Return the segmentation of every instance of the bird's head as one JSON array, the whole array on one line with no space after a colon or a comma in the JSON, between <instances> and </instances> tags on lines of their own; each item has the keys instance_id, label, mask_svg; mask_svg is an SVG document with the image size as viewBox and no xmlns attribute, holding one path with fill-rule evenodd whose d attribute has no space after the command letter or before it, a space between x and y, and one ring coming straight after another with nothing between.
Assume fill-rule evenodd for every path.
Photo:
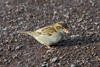
<instances>
[{"instance_id":1,"label":"bird's head","mask_svg":"<svg viewBox=\"0 0 100 67\"><path fill-rule=\"evenodd\" d=\"M68 34L69 33L67 27L66 29L67 25L61 22L59 22L55 24L54 27L55 28L57 32L62 32L60 33L64 32Z\"/></svg>"}]
</instances>

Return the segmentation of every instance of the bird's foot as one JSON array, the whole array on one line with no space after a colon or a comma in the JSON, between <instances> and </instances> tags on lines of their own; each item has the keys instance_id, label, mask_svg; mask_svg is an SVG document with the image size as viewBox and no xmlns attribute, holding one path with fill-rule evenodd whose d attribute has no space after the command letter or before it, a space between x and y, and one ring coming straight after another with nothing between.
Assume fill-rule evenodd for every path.
<instances>
[{"instance_id":1,"label":"bird's foot","mask_svg":"<svg viewBox=\"0 0 100 67\"><path fill-rule=\"evenodd\" d=\"M53 47L47 46L47 49L55 49Z\"/></svg>"}]
</instances>

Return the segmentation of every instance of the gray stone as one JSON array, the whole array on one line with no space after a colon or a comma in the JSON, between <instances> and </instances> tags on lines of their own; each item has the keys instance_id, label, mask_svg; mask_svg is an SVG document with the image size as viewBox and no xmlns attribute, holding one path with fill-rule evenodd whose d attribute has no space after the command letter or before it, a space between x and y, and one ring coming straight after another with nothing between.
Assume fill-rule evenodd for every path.
<instances>
[{"instance_id":1,"label":"gray stone","mask_svg":"<svg viewBox=\"0 0 100 67\"><path fill-rule=\"evenodd\" d=\"M54 57L54 58L50 61L55 62L58 60L58 57Z\"/></svg>"},{"instance_id":2,"label":"gray stone","mask_svg":"<svg viewBox=\"0 0 100 67\"><path fill-rule=\"evenodd\" d=\"M72 64L71 63L71 67L76 67L76 65Z\"/></svg>"},{"instance_id":3,"label":"gray stone","mask_svg":"<svg viewBox=\"0 0 100 67\"><path fill-rule=\"evenodd\" d=\"M51 50L47 50L46 53L50 53L54 51L55 50L49 49Z\"/></svg>"}]
</instances>

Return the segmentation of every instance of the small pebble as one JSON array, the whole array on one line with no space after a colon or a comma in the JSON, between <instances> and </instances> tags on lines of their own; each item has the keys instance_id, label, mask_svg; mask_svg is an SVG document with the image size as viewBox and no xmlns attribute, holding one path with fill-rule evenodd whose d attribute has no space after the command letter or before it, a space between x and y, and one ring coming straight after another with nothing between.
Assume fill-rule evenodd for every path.
<instances>
[{"instance_id":1,"label":"small pebble","mask_svg":"<svg viewBox=\"0 0 100 67\"><path fill-rule=\"evenodd\" d=\"M100 58L98 58L98 61L100 61Z\"/></svg>"},{"instance_id":2,"label":"small pebble","mask_svg":"<svg viewBox=\"0 0 100 67\"><path fill-rule=\"evenodd\" d=\"M42 64L42 67L46 67L46 65L44 64Z\"/></svg>"},{"instance_id":3,"label":"small pebble","mask_svg":"<svg viewBox=\"0 0 100 67\"><path fill-rule=\"evenodd\" d=\"M93 24L97 25L100 23L97 22Z\"/></svg>"},{"instance_id":4,"label":"small pebble","mask_svg":"<svg viewBox=\"0 0 100 67\"><path fill-rule=\"evenodd\" d=\"M67 18L69 18L69 15L67 14L62 15Z\"/></svg>"},{"instance_id":5,"label":"small pebble","mask_svg":"<svg viewBox=\"0 0 100 67\"><path fill-rule=\"evenodd\" d=\"M13 59L17 58L19 56L17 54L13 56Z\"/></svg>"},{"instance_id":6,"label":"small pebble","mask_svg":"<svg viewBox=\"0 0 100 67\"><path fill-rule=\"evenodd\" d=\"M47 50L46 53L50 53L54 51L55 50L49 49L51 50Z\"/></svg>"},{"instance_id":7,"label":"small pebble","mask_svg":"<svg viewBox=\"0 0 100 67\"><path fill-rule=\"evenodd\" d=\"M77 34L76 37L79 37L81 35Z\"/></svg>"},{"instance_id":8,"label":"small pebble","mask_svg":"<svg viewBox=\"0 0 100 67\"><path fill-rule=\"evenodd\" d=\"M73 39L77 36L75 35L72 35L70 36L72 40Z\"/></svg>"},{"instance_id":9,"label":"small pebble","mask_svg":"<svg viewBox=\"0 0 100 67\"><path fill-rule=\"evenodd\" d=\"M49 65L50 64L46 63L46 67L49 67Z\"/></svg>"},{"instance_id":10,"label":"small pebble","mask_svg":"<svg viewBox=\"0 0 100 67\"><path fill-rule=\"evenodd\" d=\"M20 46L18 46L14 49L17 50L18 50L22 48L24 46L22 45Z\"/></svg>"},{"instance_id":11,"label":"small pebble","mask_svg":"<svg viewBox=\"0 0 100 67\"><path fill-rule=\"evenodd\" d=\"M57 14L57 11L54 11L54 14Z\"/></svg>"},{"instance_id":12,"label":"small pebble","mask_svg":"<svg viewBox=\"0 0 100 67\"><path fill-rule=\"evenodd\" d=\"M61 63L58 63L59 66L61 66Z\"/></svg>"},{"instance_id":13,"label":"small pebble","mask_svg":"<svg viewBox=\"0 0 100 67\"><path fill-rule=\"evenodd\" d=\"M42 67L49 67L49 64L47 62L46 64L42 64Z\"/></svg>"},{"instance_id":14,"label":"small pebble","mask_svg":"<svg viewBox=\"0 0 100 67\"><path fill-rule=\"evenodd\" d=\"M81 18L79 18L78 22L80 22L84 19Z\"/></svg>"},{"instance_id":15,"label":"small pebble","mask_svg":"<svg viewBox=\"0 0 100 67\"><path fill-rule=\"evenodd\" d=\"M50 61L55 62L58 60L58 57L54 57L54 58Z\"/></svg>"},{"instance_id":16,"label":"small pebble","mask_svg":"<svg viewBox=\"0 0 100 67\"><path fill-rule=\"evenodd\" d=\"M72 67L76 67L73 63L71 66Z\"/></svg>"}]
</instances>

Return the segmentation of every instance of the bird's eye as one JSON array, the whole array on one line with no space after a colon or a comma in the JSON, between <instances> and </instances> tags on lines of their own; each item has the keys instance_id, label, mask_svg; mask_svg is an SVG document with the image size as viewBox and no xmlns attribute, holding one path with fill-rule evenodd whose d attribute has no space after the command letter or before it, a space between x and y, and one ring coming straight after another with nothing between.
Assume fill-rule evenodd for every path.
<instances>
[{"instance_id":1,"label":"bird's eye","mask_svg":"<svg viewBox=\"0 0 100 67\"><path fill-rule=\"evenodd\" d=\"M64 29L64 27L61 27L61 29Z\"/></svg>"},{"instance_id":2,"label":"bird's eye","mask_svg":"<svg viewBox=\"0 0 100 67\"><path fill-rule=\"evenodd\" d=\"M60 28L63 29L65 28Z\"/></svg>"}]
</instances>

